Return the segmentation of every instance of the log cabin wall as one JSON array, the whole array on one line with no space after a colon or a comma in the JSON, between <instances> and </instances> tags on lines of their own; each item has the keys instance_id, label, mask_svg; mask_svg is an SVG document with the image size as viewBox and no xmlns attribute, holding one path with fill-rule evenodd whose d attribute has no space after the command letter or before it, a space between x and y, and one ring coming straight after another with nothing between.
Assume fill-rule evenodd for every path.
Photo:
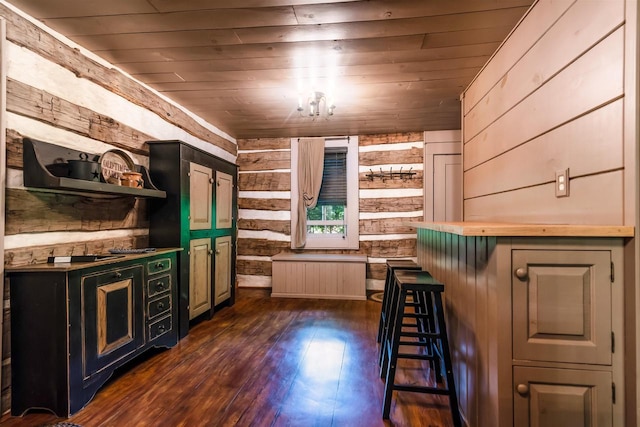
<instances>
[{"instance_id":1,"label":"log cabin wall","mask_svg":"<svg viewBox=\"0 0 640 427\"><path fill-rule=\"evenodd\" d=\"M0 13L7 21L7 54L9 61L7 72L7 165L5 266L44 262L48 256L106 252L111 247L144 247L148 245L148 203L145 199L123 198L96 198L77 195L29 191L23 185L22 137L26 136L96 154L115 148L126 150L137 164L148 165L148 148L144 142L153 139L179 139L235 163L237 148L234 139L177 106L103 61L5 4L0 3ZM5 293L2 370L2 413L10 410L10 311L8 295Z\"/></svg>"},{"instance_id":2,"label":"log cabin wall","mask_svg":"<svg viewBox=\"0 0 640 427\"><path fill-rule=\"evenodd\" d=\"M367 289L382 289L385 275L385 263L387 258L416 258L416 230L403 224L409 221L421 221L423 217L423 132L418 132L400 133L359 136L359 250L329 251L311 250L304 253L346 253L367 255ZM238 248L237 272L239 286L252 287L271 287L271 257L281 252L291 252L290 194L291 183L290 138L238 139L239 191ZM399 170L401 166L406 172L410 167L416 174L412 179L370 180L366 175L371 171Z\"/></svg>"},{"instance_id":3,"label":"log cabin wall","mask_svg":"<svg viewBox=\"0 0 640 427\"><path fill-rule=\"evenodd\" d=\"M625 223L625 210L633 210L634 198L625 197L624 188L634 174L624 164L633 152L633 144L625 143L623 131L625 107L625 2L621 0L609 1L541 1L535 4L463 94L464 219L474 221L509 221L527 223L607 224L617 225ZM555 197L556 171L569 169L569 197Z\"/></svg>"}]
</instances>

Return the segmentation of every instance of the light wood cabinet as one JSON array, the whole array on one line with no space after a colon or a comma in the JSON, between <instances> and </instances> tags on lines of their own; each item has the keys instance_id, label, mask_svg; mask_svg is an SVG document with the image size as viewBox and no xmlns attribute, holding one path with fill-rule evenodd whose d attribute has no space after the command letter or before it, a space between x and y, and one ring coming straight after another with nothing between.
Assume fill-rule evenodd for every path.
<instances>
[{"instance_id":1,"label":"light wood cabinet","mask_svg":"<svg viewBox=\"0 0 640 427\"><path fill-rule=\"evenodd\" d=\"M233 177L230 175L216 170L216 229L224 229L232 227L233 215Z\"/></svg>"},{"instance_id":2,"label":"light wood cabinet","mask_svg":"<svg viewBox=\"0 0 640 427\"><path fill-rule=\"evenodd\" d=\"M189 217L190 230L210 229L212 222L213 171L209 168L196 163L191 162L189 165L189 202L190 204Z\"/></svg>"},{"instance_id":3,"label":"light wood cabinet","mask_svg":"<svg viewBox=\"0 0 640 427\"><path fill-rule=\"evenodd\" d=\"M611 251L512 250L513 269L512 288L513 310L513 347L514 359L611 365L612 306L611 283Z\"/></svg>"},{"instance_id":4,"label":"light wood cabinet","mask_svg":"<svg viewBox=\"0 0 640 427\"><path fill-rule=\"evenodd\" d=\"M514 426L549 427L574 427L592 426L605 427L613 425L612 400L612 372L528 367L514 367L514 374Z\"/></svg>"},{"instance_id":5,"label":"light wood cabinet","mask_svg":"<svg viewBox=\"0 0 640 427\"><path fill-rule=\"evenodd\" d=\"M571 235L542 237L537 234L527 237L525 233L548 234L554 232L552 225L528 226L477 224L454 223L447 227L453 231L440 231L444 224L427 224L423 230L418 224L418 264L445 284L447 324L461 411L469 426L592 426L599 425L625 426L625 407L628 403L625 369L625 333L624 238L598 236L595 227L577 226L574 236L571 225L557 232ZM612 230L603 228L604 236ZM512 231L518 238L506 234Z\"/></svg>"},{"instance_id":6,"label":"light wood cabinet","mask_svg":"<svg viewBox=\"0 0 640 427\"><path fill-rule=\"evenodd\" d=\"M217 305L228 299L231 293L231 255L232 251L231 244L231 237L228 236L220 237L215 239L215 290L214 303Z\"/></svg>"},{"instance_id":7,"label":"light wood cabinet","mask_svg":"<svg viewBox=\"0 0 640 427\"><path fill-rule=\"evenodd\" d=\"M189 254L189 265L190 269L189 280L189 316L190 320L209 310L212 306L211 295L211 259L212 251L210 238L202 238L200 239L194 239L190 241Z\"/></svg>"},{"instance_id":8,"label":"light wood cabinet","mask_svg":"<svg viewBox=\"0 0 640 427\"><path fill-rule=\"evenodd\" d=\"M179 141L149 141L149 173L157 186L167 193L166 200L153 200L150 212L149 245L157 247L184 247L179 260L179 299L178 316L180 337L186 336L191 324L212 317L218 303L233 305L235 298L236 254L237 182L237 166L229 162ZM212 259L214 250L220 250L229 260L222 262ZM226 237L226 247L217 248L216 239ZM224 280L218 285L217 280Z\"/></svg>"},{"instance_id":9,"label":"light wood cabinet","mask_svg":"<svg viewBox=\"0 0 640 427\"><path fill-rule=\"evenodd\" d=\"M540 248L528 250L513 249L511 253L512 265L513 354L514 362L514 426L612 426L614 398L612 391L615 383L612 373L613 338L615 334L612 323L613 315L612 299L613 295L612 250L561 250ZM548 366L566 367L563 369L552 369ZM578 366L584 369L570 369Z\"/></svg>"}]
</instances>

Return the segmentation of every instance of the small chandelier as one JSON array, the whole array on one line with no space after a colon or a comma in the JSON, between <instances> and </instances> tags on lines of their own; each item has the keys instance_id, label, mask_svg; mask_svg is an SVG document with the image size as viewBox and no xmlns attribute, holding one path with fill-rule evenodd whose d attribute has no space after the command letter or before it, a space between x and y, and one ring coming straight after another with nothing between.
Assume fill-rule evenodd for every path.
<instances>
[{"instance_id":1,"label":"small chandelier","mask_svg":"<svg viewBox=\"0 0 640 427\"><path fill-rule=\"evenodd\" d=\"M299 96L297 112L298 111L301 116L306 115L311 117L328 116L332 116L336 107L332 100L328 99L322 91L313 91L307 99L306 103L303 105L302 96ZM305 105L308 111L305 114Z\"/></svg>"}]
</instances>

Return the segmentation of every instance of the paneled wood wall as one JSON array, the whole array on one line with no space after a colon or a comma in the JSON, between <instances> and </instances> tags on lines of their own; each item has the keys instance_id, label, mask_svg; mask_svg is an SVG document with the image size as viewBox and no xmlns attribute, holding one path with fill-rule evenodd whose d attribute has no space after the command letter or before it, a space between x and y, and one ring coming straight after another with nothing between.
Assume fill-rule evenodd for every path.
<instances>
[{"instance_id":1,"label":"paneled wood wall","mask_svg":"<svg viewBox=\"0 0 640 427\"><path fill-rule=\"evenodd\" d=\"M625 4L623 0L599 1L561 1L539 0L463 94L464 219L474 221L548 222L576 224L624 224L625 209L633 209L634 200L624 200L625 169L625 158L634 154L625 147L623 131L625 50ZM556 171L569 168L569 197L557 198L555 194Z\"/></svg>"},{"instance_id":2,"label":"paneled wood wall","mask_svg":"<svg viewBox=\"0 0 640 427\"><path fill-rule=\"evenodd\" d=\"M7 72L7 165L5 266L44 262L48 256L106 252L111 247L144 247L148 245L148 204L146 200L126 197L112 198L86 197L81 195L50 193L25 189L23 184L22 137L27 136L75 149L97 154L115 148L126 150L138 164L148 165L148 149L144 141L151 139L180 139L234 162L237 154L235 141L214 127L203 122L88 52L68 42L29 18L0 3L0 14L7 19L7 54L9 61ZM2 412L9 411L11 350L10 345L9 301L7 292L4 299L4 317L2 375Z\"/></svg>"},{"instance_id":3,"label":"paneled wood wall","mask_svg":"<svg viewBox=\"0 0 640 427\"><path fill-rule=\"evenodd\" d=\"M387 258L414 258L416 254L416 236L414 228L406 226L406 222L423 220L423 132L417 132L359 136L359 220L360 250L328 251L308 251L304 252L356 253L367 255L367 289L382 289L385 275L385 263ZM291 252L290 211L291 171L289 138L238 139L239 190L238 249L237 269L239 286L254 287L271 287L271 257L281 252ZM396 171L401 168L416 172L412 179L370 180L366 175L371 171L387 171L391 168Z\"/></svg>"}]
</instances>

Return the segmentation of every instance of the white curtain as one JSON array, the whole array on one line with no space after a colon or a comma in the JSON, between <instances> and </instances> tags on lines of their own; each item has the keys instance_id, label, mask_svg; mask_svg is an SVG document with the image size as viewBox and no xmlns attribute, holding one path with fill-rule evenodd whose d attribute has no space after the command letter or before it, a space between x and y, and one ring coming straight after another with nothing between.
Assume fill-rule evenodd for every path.
<instances>
[{"instance_id":1,"label":"white curtain","mask_svg":"<svg viewBox=\"0 0 640 427\"><path fill-rule=\"evenodd\" d=\"M305 138L298 141L298 192L297 223L295 224L294 243L294 248L301 248L305 246L306 240L307 208L315 208L322 182L324 159L324 138Z\"/></svg>"}]
</instances>

